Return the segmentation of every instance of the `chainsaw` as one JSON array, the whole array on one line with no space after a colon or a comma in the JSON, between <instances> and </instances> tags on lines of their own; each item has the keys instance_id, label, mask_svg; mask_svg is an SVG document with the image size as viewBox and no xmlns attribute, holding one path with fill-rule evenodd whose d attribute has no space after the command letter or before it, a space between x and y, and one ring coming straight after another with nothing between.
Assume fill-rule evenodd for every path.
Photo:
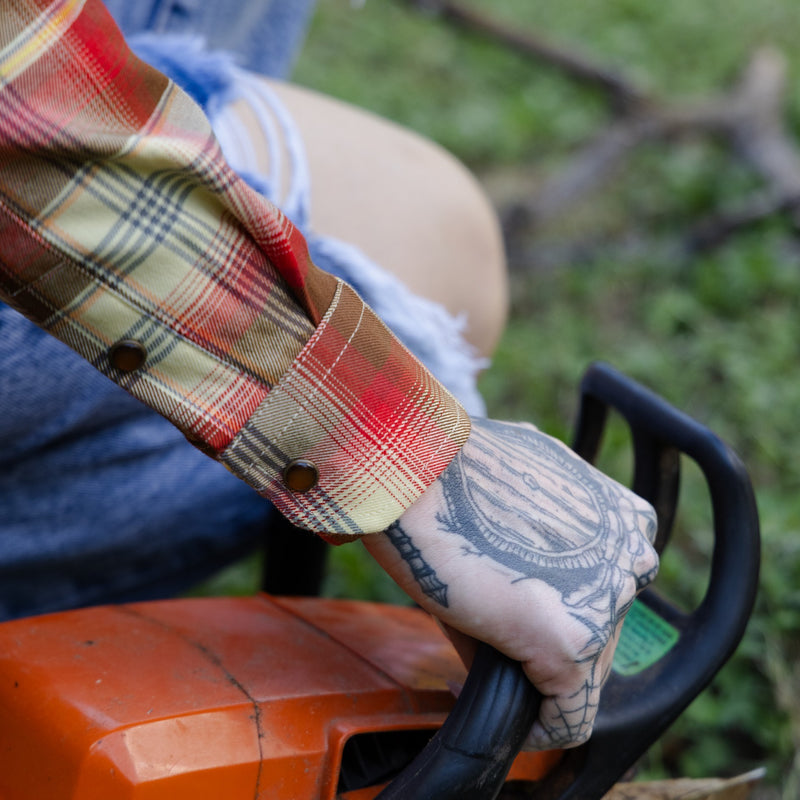
<instances>
[{"instance_id":1,"label":"chainsaw","mask_svg":"<svg viewBox=\"0 0 800 800\"><path fill-rule=\"evenodd\" d=\"M250 597L185 598L73 610L0 624L0 800L400 800L484 800L501 797L541 800L598 800L646 752L731 656L742 636L754 602L759 570L759 531L755 500L748 475L736 455L712 432L607 365L595 364L584 374L573 448L588 461L595 461L611 409L630 427L634 463L632 489L655 507L658 516L657 551L669 542L677 506L683 457L697 463L707 484L713 517L714 543L706 595L693 611L682 611L650 587L637 598L626 619L590 741L574 750L520 753L526 734L537 714L540 697L515 662L482 644L468 673L435 623L421 609L311 596L263 593ZM277 540L320 553L318 540L286 530ZM286 583L287 567L270 557L267 589ZM322 558L302 554L312 576Z\"/></svg>"}]
</instances>

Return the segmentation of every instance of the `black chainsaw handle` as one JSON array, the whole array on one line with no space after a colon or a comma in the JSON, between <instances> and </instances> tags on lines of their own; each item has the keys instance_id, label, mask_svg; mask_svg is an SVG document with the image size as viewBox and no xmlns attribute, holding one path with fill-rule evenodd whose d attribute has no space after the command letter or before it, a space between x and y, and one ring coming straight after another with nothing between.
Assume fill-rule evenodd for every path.
<instances>
[{"instance_id":1,"label":"black chainsaw handle","mask_svg":"<svg viewBox=\"0 0 800 800\"><path fill-rule=\"evenodd\" d=\"M587 370L581 384L582 400L572 449L588 461L595 459L609 409L613 408L623 416L631 430L635 455L633 490L655 507L658 517L656 548L661 553L669 537L677 504L680 473L679 459L682 453L695 461L702 471L709 490L713 516L714 543L708 588L700 606L690 614L673 614L677 619L705 626L704 636L712 636L717 649L729 654L741 638L755 599L760 557L759 525L755 499L749 476L737 455L711 431L649 390L605 364L596 363Z\"/></svg>"},{"instance_id":2,"label":"black chainsaw handle","mask_svg":"<svg viewBox=\"0 0 800 800\"><path fill-rule=\"evenodd\" d=\"M633 489L655 506L658 516L657 550L662 550L669 537L677 502L681 454L691 457L701 469L709 490L713 516L714 544L707 590L699 606L688 614L677 610L649 587L637 600L677 631L678 639L663 656L636 674L623 677L613 672L603 690L594 733L587 745L566 753L558 768L543 781L538 796L563 800L596 800L604 795L707 685L732 654L741 639L754 604L757 589L760 557L759 525L755 499L747 472L738 457L715 434L637 383L604 364L594 364L581 381L582 401L574 443L575 450L590 462L595 457L610 408L617 410L627 422L633 437L635 459Z\"/></svg>"},{"instance_id":3,"label":"black chainsaw handle","mask_svg":"<svg viewBox=\"0 0 800 800\"><path fill-rule=\"evenodd\" d=\"M668 541L677 503L681 452L695 460L703 471L711 495L715 537L709 586L702 604L691 614L678 613L647 589L639 600L667 615L681 633L676 646L663 658L631 679L613 676L603 691L595 734L585 746L568 752L557 769L539 785L536 796L550 800L598 800L673 721L727 660L740 640L755 599L759 559L759 528L754 496L747 473L736 455L714 434L648 390L608 366L596 363L585 373L574 450L591 462L595 459L610 408L616 409L626 420L633 434L635 459L634 490L654 505L658 516L657 548L660 552ZM494 800L513 760L538 713L541 696L526 679L520 666L486 645L481 645L464 687L448 720L419 756L378 797L382 800Z\"/></svg>"},{"instance_id":4,"label":"black chainsaw handle","mask_svg":"<svg viewBox=\"0 0 800 800\"><path fill-rule=\"evenodd\" d=\"M488 645L481 643L457 701L443 725L425 748L403 772L379 794L377 800L492 800L499 792L513 761L538 714L541 696L525 676L519 664Z\"/></svg>"}]
</instances>

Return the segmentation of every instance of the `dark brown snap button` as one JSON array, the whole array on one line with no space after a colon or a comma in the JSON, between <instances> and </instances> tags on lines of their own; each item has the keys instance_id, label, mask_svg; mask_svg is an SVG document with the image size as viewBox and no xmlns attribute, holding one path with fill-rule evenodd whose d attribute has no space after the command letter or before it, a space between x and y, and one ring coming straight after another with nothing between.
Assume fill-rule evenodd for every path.
<instances>
[{"instance_id":1,"label":"dark brown snap button","mask_svg":"<svg viewBox=\"0 0 800 800\"><path fill-rule=\"evenodd\" d=\"M134 340L126 339L116 343L109 349L109 358L112 365L122 372L132 372L138 369L144 364L147 354L145 347L139 342Z\"/></svg>"},{"instance_id":2,"label":"dark brown snap button","mask_svg":"<svg viewBox=\"0 0 800 800\"><path fill-rule=\"evenodd\" d=\"M311 461L304 459L294 459L287 464L283 472L284 484L293 492L302 493L308 491L314 487L318 481L319 475L318 469Z\"/></svg>"}]
</instances>

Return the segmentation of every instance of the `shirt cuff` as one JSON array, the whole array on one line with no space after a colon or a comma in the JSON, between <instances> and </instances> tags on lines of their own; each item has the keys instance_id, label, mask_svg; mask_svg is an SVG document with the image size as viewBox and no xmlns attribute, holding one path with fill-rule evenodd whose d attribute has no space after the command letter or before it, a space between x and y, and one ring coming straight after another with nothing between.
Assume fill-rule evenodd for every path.
<instances>
[{"instance_id":1,"label":"shirt cuff","mask_svg":"<svg viewBox=\"0 0 800 800\"><path fill-rule=\"evenodd\" d=\"M340 281L327 313L295 361L219 457L226 466L271 501L295 525L318 533L354 535L381 531L388 527L437 479L467 439L471 428L469 416L450 393L418 362L349 286Z\"/></svg>"}]
</instances>

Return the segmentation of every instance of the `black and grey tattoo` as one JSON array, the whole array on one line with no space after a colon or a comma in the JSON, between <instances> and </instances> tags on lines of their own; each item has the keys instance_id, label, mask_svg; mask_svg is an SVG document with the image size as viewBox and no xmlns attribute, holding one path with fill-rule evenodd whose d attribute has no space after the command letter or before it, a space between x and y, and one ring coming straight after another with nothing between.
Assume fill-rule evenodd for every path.
<instances>
[{"instance_id":1,"label":"black and grey tattoo","mask_svg":"<svg viewBox=\"0 0 800 800\"><path fill-rule=\"evenodd\" d=\"M469 442L439 479L445 507L436 520L441 531L464 539L463 555L489 559L513 581L541 580L557 591L567 612L587 630L581 658L589 669L590 677L569 704L559 703L560 719L546 732L553 743L579 742L587 734L605 675L599 675L598 657L617 631L631 603L631 583L642 589L654 576L655 570L640 576L634 570L655 534L654 522L643 505L635 503L631 494L577 457L563 445L532 428L476 418ZM447 588L400 526L395 525L388 535L425 594L446 607Z\"/></svg>"},{"instance_id":2,"label":"black and grey tattoo","mask_svg":"<svg viewBox=\"0 0 800 800\"><path fill-rule=\"evenodd\" d=\"M413 543L412 539L403 529L397 521L385 531L387 536L397 551L408 565L415 580L425 595L444 608L448 607L447 593L448 589L447 585L440 580L436 572L424 559L421 552Z\"/></svg>"},{"instance_id":3,"label":"black and grey tattoo","mask_svg":"<svg viewBox=\"0 0 800 800\"><path fill-rule=\"evenodd\" d=\"M620 561L622 547L643 546L636 537L620 535L623 511L631 529L638 528L639 514L622 487L608 480L558 442L535 429L476 418L473 423L470 453L461 452L440 479L448 512L438 517L441 528L464 537L476 553L489 557L523 577L541 579L560 591L565 604L572 598L581 606L593 605L598 593L606 597L608 584L624 577L613 574ZM531 530L536 532L536 545L531 541Z\"/></svg>"}]
</instances>

